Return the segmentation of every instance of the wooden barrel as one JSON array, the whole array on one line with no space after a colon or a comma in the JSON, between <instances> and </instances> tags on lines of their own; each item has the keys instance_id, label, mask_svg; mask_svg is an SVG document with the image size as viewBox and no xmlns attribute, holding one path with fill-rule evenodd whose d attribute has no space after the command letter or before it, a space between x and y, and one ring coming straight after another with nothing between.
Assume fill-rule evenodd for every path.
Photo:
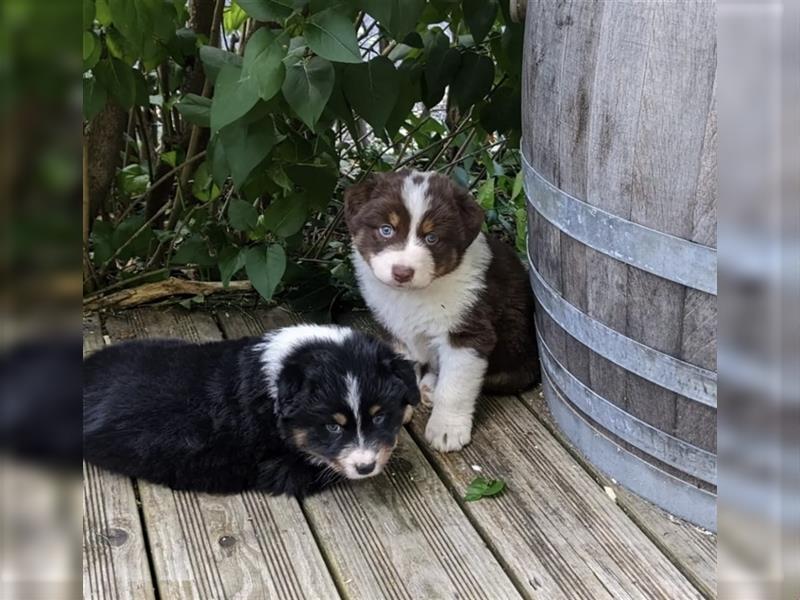
<instances>
[{"instance_id":1,"label":"wooden barrel","mask_svg":"<svg viewBox=\"0 0 800 600\"><path fill-rule=\"evenodd\" d=\"M545 396L552 415L564 433L594 465L626 487L676 515L714 531L716 526L716 230L715 7L713 2L638 1L577 2L527 0L523 68L523 165L529 208L528 249L531 281L537 300L537 323Z\"/></svg>"}]
</instances>

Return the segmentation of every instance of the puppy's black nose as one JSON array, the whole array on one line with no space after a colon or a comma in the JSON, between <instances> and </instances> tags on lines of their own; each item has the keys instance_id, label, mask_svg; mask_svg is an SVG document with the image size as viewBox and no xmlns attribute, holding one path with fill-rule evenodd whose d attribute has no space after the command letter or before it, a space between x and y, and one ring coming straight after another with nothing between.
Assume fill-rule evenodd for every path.
<instances>
[{"instance_id":1,"label":"puppy's black nose","mask_svg":"<svg viewBox=\"0 0 800 600\"><path fill-rule=\"evenodd\" d=\"M409 281L413 278L415 272L413 268L401 265L392 265L392 275L395 281L399 283L405 283Z\"/></svg>"},{"instance_id":2,"label":"puppy's black nose","mask_svg":"<svg viewBox=\"0 0 800 600\"><path fill-rule=\"evenodd\" d=\"M374 471L375 467L375 461L370 463L362 464L356 464L355 468L358 474L363 475L369 475Z\"/></svg>"}]
</instances>

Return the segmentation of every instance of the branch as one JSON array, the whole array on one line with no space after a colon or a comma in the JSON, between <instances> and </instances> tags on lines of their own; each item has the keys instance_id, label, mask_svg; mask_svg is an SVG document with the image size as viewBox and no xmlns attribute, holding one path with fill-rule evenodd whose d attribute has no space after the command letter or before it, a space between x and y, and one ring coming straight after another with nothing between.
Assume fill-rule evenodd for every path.
<instances>
[{"instance_id":1,"label":"branch","mask_svg":"<svg viewBox=\"0 0 800 600\"><path fill-rule=\"evenodd\" d=\"M135 306L167 297L178 295L206 296L221 292L247 292L253 289L249 281L232 281L227 287L221 282L210 282L192 281L172 277L163 281L145 284L104 296L94 295L85 299L83 305L84 311L94 311L111 308L123 308Z\"/></svg>"}]
</instances>

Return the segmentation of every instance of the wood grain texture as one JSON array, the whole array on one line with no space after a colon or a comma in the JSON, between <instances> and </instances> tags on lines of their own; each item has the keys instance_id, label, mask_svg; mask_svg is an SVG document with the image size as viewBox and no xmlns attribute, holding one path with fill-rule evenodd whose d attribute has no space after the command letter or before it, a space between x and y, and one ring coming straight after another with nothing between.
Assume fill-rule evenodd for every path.
<instances>
[{"instance_id":1,"label":"wood grain texture","mask_svg":"<svg viewBox=\"0 0 800 600\"><path fill-rule=\"evenodd\" d=\"M614 490L617 503L631 519L659 548L695 586L708 598L716 598L717 537L691 524L676 518L611 481L587 460L581 456L579 452L559 430L551 415L545 402L540 388L520 395L521 400L535 413L552 434L581 464L598 482Z\"/></svg>"},{"instance_id":2,"label":"wood grain texture","mask_svg":"<svg viewBox=\"0 0 800 600\"><path fill-rule=\"evenodd\" d=\"M132 481L128 478L106 471L88 463L83 464L83 494L84 504L83 527L83 571L84 597L93 600L120 599L145 600L154 598L153 584L149 570L143 534ZM96 314L83 319L84 356L104 347L100 318Z\"/></svg>"},{"instance_id":3,"label":"wood grain texture","mask_svg":"<svg viewBox=\"0 0 800 600\"><path fill-rule=\"evenodd\" d=\"M689 582L611 500L590 476L517 397L495 398L481 397L472 443L459 453L441 454L426 447L423 434L428 412L418 412L411 425L412 434L457 498L462 498L469 483L477 474L506 480L508 490L496 498L470 503L462 503L462 507L482 533L526 597L546 599L611 598L699 598L699 594ZM344 323L382 336L386 335L368 315L349 315L340 320Z\"/></svg>"},{"instance_id":4,"label":"wood grain texture","mask_svg":"<svg viewBox=\"0 0 800 600\"><path fill-rule=\"evenodd\" d=\"M368 600L389 599L441 598L508 599L520 597L514 586L410 437L403 431L392 459L384 474L356 483L340 485L305 500L303 505L338 582L348 597ZM282 308L271 311L245 312L234 310L220 314L220 323L227 337L232 338L257 334L271 328L299 321L299 316Z\"/></svg>"},{"instance_id":5,"label":"wood grain texture","mask_svg":"<svg viewBox=\"0 0 800 600\"><path fill-rule=\"evenodd\" d=\"M524 49L523 106L523 149L533 167L563 191L625 219L676 236L709 245L716 244L716 121L714 106L716 52L714 3L706 1L684 2L661 1L569 2L542 0L528 6ZM716 299L615 260L569 238L529 208L529 248L535 266L545 280L571 304L620 333L660 351L710 369L715 369ZM540 311L539 320L542 336L559 362L592 390L645 422L709 450L715 450L715 412L618 367L562 332L560 327Z\"/></svg>"},{"instance_id":6,"label":"wood grain texture","mask_svg":"<svg viewBox=\"0 0 800 600\"><path fill-rule=\"evenodd\" d=\"M224 598L288 598L325 600L339 597L298 502L294 499L269 497L258 493L225 496L174 491L139 480L140 493L161 598L194 598L201 600ZM133 338L164 337L201 341L219 340L222 335L213 317L206 313L192 313L179 309L138 309L106 317L106 328L114 341Z\"/></svg>"}]
</instances>

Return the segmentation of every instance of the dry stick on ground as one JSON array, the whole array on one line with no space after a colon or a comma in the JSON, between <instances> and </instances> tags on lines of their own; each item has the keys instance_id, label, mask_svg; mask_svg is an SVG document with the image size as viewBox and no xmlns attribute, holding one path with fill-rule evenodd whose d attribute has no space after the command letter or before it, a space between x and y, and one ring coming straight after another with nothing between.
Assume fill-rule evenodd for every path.
<instances>
[{"instance_id":1,"label":"dry stick on ground","mask_svg":"<svg viewBox=\"0 0 800 600\"><path fill-rule=\"evenodd\" d=\"M252 285L247 281L232 281L227 287L221 282L212 282L192 281L172 277L163 281L150 283L102 296L93 296L86 299L83 305L84 311L95 311L110 308L123 308L130 307L177 295L207 296L218 292L245 292L252 291Z\"/></svg>"}]
</instances>

